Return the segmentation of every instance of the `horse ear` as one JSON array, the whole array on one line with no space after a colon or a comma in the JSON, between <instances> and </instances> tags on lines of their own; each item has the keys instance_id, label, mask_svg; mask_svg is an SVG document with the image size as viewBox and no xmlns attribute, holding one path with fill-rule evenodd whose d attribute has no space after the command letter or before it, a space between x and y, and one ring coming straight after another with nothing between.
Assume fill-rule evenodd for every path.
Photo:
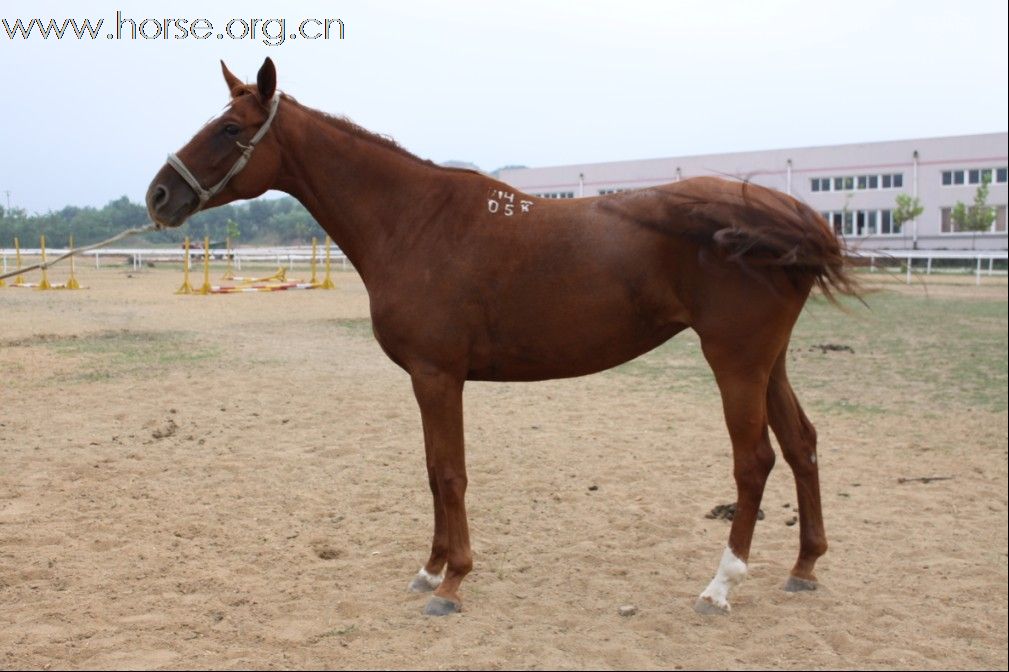
<instances>
[{"instance_id":1,"label":"horse ear","mask_svg":"<svg viewBox=\"0 0 1009 672\"><path fill-rule=\"evenodd\" d=\"M265 103L273 97L276 89L276 70L273 61L267 56L257 75L257 85L261 101Z\"/></svg>"},{"instance_id":2,"label":"horse ear","mask_svg":"<svg viewBox=\"0 0 1009 672\"><path fill-rule=\"evenodd\" d=\"M229 93L233 92L235 88L243 85L243 82L236 77L227 67L223 60L221 62L222 72L228 87Z\"/></svg>"}]
</instances>

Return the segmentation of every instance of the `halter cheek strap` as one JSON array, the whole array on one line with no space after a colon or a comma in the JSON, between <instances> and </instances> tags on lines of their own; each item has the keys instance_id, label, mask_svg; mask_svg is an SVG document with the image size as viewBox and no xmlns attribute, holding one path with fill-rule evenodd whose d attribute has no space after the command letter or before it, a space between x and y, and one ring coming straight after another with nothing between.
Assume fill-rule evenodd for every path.
<instances>
[{"instance_id":1,"label":"halter cheek strap","mask_svg":"<svg viewBox=\"0 0 1009 672\"><path fill-rule=\"evenodd\" d=\"M181 177L191 186L199 198L201 206L223 189L234 176L244 169L249 160L256 145L265 135L269 129L276 115L280 101L280 96L279 92L272 97L268 116L265 122L246 145L236 141L236 145L242 150L241 156L222 179L209 189L205 189L176 153L168 154L167 163L178 172Z\"/></svg>"}]
</instances>

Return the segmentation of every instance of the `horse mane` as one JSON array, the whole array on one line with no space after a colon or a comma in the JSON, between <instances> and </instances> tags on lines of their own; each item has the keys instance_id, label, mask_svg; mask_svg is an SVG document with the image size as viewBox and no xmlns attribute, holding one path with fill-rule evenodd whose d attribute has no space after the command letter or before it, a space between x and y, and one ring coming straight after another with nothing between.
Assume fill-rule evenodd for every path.
<instances>
[{"instance_id":1,"label":"horse mane","mask_svg":"<svg viewBox=\"0 0 1009 672\"><path fill-rule=\"evenodd\" d=\"M441 165L427 159L422 159L404 148L390 136L375 133L357 124L347 117L342 115L335 115L300 104L294 96L281 92L282 98L295 104L310 115L324 122L328 125L340 131L351 135L368 143L377 145L424 166L438 169L472 173L482 175L479 171L465 168L457 168Z\"/></svg>"},{"instance_id":2,"label":"horse mane","mask_svg":"<svg viewBox=\"0 0 1009 672\"><path fill-rule=\"evenodd\" d=\"M616 211L640 225L664 234L687 238L719 249L730 259L745 265L781 267L796 280L811 279L829 300L835 301L835 293L859 297L861 289L851 273L845 247L822 216L803 202L780 192L747 182L733 181L711 177L699 177L661 186L612 196L599 203L603 208Z\"/></svg>"}]
</instances>

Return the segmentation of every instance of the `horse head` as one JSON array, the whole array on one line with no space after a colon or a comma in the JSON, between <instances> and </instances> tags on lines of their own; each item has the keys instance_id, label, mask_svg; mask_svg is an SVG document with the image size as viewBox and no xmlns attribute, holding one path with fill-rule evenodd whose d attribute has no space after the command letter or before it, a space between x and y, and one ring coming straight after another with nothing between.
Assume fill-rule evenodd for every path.
<instances>
[{"instance_id":1,"label":"horse head","mask_svg":"<svg viewBox=\"0 0 1009 672\"><path fill-rule=\"evenodd\" d=\"M268 132L275 118L281 99L276 89L276 70L271 58L266 58L258 73L256 85L247 85L240 80L221 62L223 74L231 99L224 111L210 121L177 153L169 155L166 164L158 171L147 191L146 202L151 219L162 227L177 227L196 212L241 199L256 198L274 185L281 163L280 145L275 135Z\"/></svg>"}]
</instances>

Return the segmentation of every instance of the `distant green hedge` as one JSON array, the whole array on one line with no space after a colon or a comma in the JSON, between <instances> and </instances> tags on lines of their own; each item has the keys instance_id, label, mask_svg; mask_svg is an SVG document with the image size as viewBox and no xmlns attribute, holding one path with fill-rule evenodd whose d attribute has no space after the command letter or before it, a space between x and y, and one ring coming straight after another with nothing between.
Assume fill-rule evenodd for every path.
<instances>
[{"instance_id":1,"label":"distant green hedge","mask_svg":"<svg viewBox=\"0 0 1009 672\"><path fill-rule=\"evenodd\" d=\"M181 227L149 234L136 238L132 244L143 243L161 245L180 243L185 236L200 238L208 236L215 240L222 240L231 232L238 231L237 244L297 244L310 242L313 236L321 238L326 235L301 203L290 197L255 200L216 208L198 214ZM11 247L14 237L19 237L22 247L36 247L40 233L46 235L48 246L63 247L72 233L78 245L93 243L109 238L122 230L146 225L149 221L145 206L132 202L124 195L100 208L67 206L57 211L30 215L19 209L4 210L0 205L0 247Z\"/></svg>"}]
</instances>

